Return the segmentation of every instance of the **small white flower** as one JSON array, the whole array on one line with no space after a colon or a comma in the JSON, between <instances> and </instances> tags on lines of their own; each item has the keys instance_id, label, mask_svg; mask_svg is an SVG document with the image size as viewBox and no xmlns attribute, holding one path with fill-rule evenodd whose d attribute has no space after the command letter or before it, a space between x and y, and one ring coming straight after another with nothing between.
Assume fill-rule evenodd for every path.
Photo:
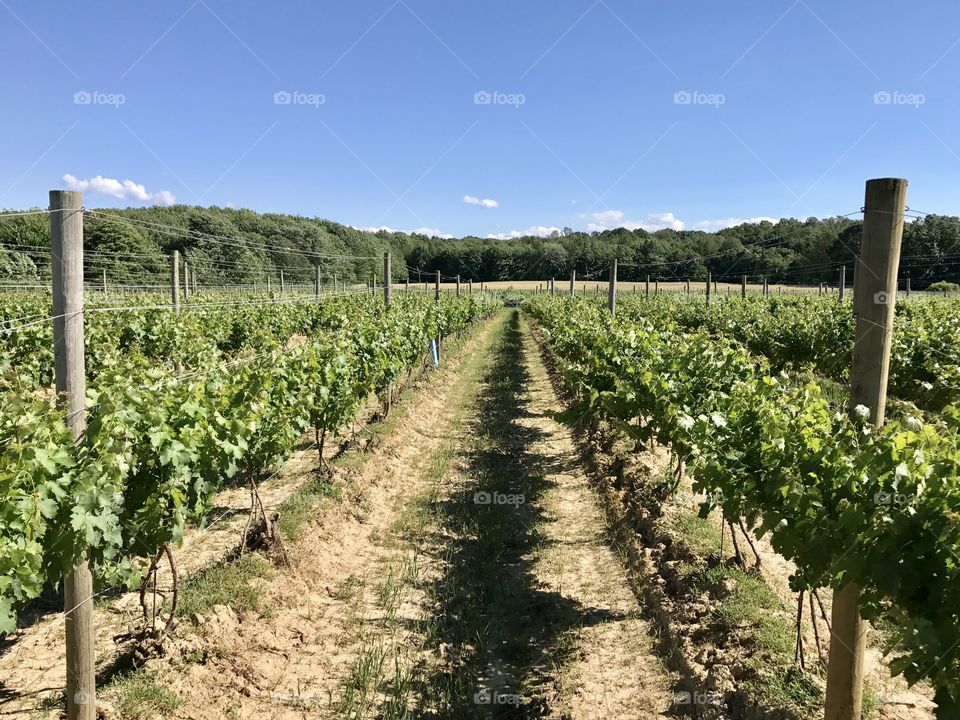
<instances>
[{"instance_id":1,"label":"small white flower","mask_svg":"<svg viewBox=\"0 0 960 720\"><path fill-rule=\"evenodd\" d=\"M864 405L858 404L854 409L855 414L859 417L864 420L868 420L871 414L870 409Z\"/></svg>"},{"instance_id":2,"label":"small white flower","mask_svg":"<svg viewBox=\"0 0 960 720\"><path fill-rule=\"evenodd\" d=\"M711 421L718 427L727 427L727 422L721 414L714 412L711 416Z\"/></svg>"},{"instance_id":3,"label":"small white flower","mask_svg":"<svg viewBox=\"0 0 960 720\"><path fill-rule=\"evenodd\" d=\"M785 447L785 438L777 438L772 443L773 447L778 450L783 451Z\"/></svg>"},{"instance_id":4,"label":"small white flower","mask_svg":"<svg viewBox=\"0 0 960 720\"><path fill-rule=\"evenodd\" d=\"M901 462L897 467L895 471L895 476L898 480L906 478L910 476L910 471L906 463Z\"/></svg>"},{"instance_id":5,"label":"small white flower","mask_svg":"<svg viewBox=\"0 0 960 720\"><path fill-rule=\"evenodd\" d=\"M922 422L918 417L910 416L904 419L904 425L909 429L913 431L920 431L923 426Z\"/></svg>"},{"instance_id":6,"label":"small white flower","mask_svg":"<svg viewBox=\"0 0 960 720\"><path fill-rule=\"evenodd\" d=\"M693 427L695 420L690 416L684 413L678 420L679 425L684 429L687 430L691 429Z\"/></svg>"},{"instance_id":7,"label":"small white flower","mask_svg":"<svg viewBox=\"0 0 960 720\"><path fill-rule=\"evenodd\" d=\"M924 381L920 384L928 391L933 389L933 384L927 381Z\"/></svg>"}]
</instances>

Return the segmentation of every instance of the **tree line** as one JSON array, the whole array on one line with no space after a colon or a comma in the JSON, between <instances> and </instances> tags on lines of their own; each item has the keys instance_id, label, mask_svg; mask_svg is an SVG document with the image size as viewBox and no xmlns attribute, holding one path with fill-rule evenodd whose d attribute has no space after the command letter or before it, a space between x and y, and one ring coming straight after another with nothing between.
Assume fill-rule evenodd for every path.
<instances>
[{"instance_id":1,"label":"tree line","mask_svg":"<svg viewBox=\"0 0 960 720\"><path fill-rule=\"evenodd\" d=\"M765 277L771 282L801 284L836 281L841 264L853 271L861 234L861 221L852 218L794 219L738 225L717 232L631 229L621 228L589 233L565 230L550 237L524 237L506 240L475 237L447 239L389 231L369 232L327 220L280 214L260 214L249 210L181 206L92 211L84 216L87 280L97 282L105 271L112 284L161 284L167 281L169 252L178 249L202 284L249 284L278 278L281 269L289 282L312 282L318 265L325 280L365 281L382 272L381 254L392 251L394 281L406 278L410 267L412 281L427 280L431 272L481 281L567 278L574 269L580 278L606 278L611 260L619 260L619 276L623 281L704 279L708 270L718 281L738 280L744 273L753 282ZM960 217L929 215L905 224L901 272L918 289L937 281L960 279ZM42 281L49 278L49 219L43 215L0 215L0 282Z\"/></svg>"}]
</instances>

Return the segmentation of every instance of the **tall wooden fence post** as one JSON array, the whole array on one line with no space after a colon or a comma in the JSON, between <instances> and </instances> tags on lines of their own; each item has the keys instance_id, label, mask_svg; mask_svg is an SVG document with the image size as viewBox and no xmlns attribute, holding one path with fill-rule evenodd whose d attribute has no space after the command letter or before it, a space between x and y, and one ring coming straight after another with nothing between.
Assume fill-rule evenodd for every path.
<instances>
[{"instance_id":1,"label":"tall wooden fence post","mask_svg":"<svg viewBox=\"0 0 960 720\"><path fill-rule=\"evenodd\" d=\"M321 269L318 264L315 268L315 300L319 302L321 295Z\"/></svg>"},{"instance_id":2,"label":"tall wooden fence post","mask_svg":"<svg viewBox=\"0 0 960 720\"><path fill-rule=\"evenodd\" d=\"M183 264L184 275L183 290L183 295L184 301L188 301L190 296L190 281L191 275L189 265L187 260L185 257Z\"/></svg>"},{"instance_id":3,"label":"tall wooden fence post","mask_svg":"<svg viewBox=\"0 0 960 720\"><path fill-rule=\"evenodd\" d=\"M171 293L174 312L176 316L180 316L180 278L179 274L180 256L179 250L174 249L172 253L171 264Z\"/></svg>"},{"instance_id":4,"label":"tall wooden fence post","mask_svg":"<svg viewBox=\"0 0 960 720\"><path fill-rule=\"evenodd\" d=\"M461 285L460 274L456 275L456 296L459 297L461 293Z\"/></svg>"},{"instance_id":5,"label":"tall wooden fence post","mask_svg":"<svg viewBox=\"0 0 960 720\"><path fill-rule=\"evenodd\" d=\"M611 263L608 292L608 308L611 315L615 315L616 311L617 276L618 268L618 263L617 259L613 259Z\"/></svg>"},{"instance_id":6,"label":"tall wooden fence post","mask_svg":"<svg viewBox=\"0 0 960 720\"><path fill-rule=\"evenodd\" d=\"M650 292L650 278L649 273L647 276L646 274L645 287L645 296L649 296Z\"/></svg>"},{"instance_id":7,"label":"tall wooden fence post","mask_svg":"<svg viewBox=\"0 0 960 720\"><path fill-rule=\"evenodd\" d=\"M569 296L574 296L576 291L576 270L575 268L571 270L571 272L569 291Z\"/></svg>"},{"instance_id":8,"label":"tall wooden fence post","mask_svg":"<svg viewBox=\"0 0 960 720\"><path fill-rule=\"evenodd\" d=\"M281 268L280 273L280 294L283 295L285 294L285 279L283 270Z\"/></svg>"},{"instance_id":9,"label":"tall wooden fence post","mask_svg":"<svg viewBox=\"0 0 960 720\"><path fill-rule=\"evenodd\" d=\"M854 286L855 337L851 375L850 411L862 404L869 409L871 421L877 428L884 424L888 375L907 186L907 181L902 179L873 179L866 183L861 250ZM832 610L832 626L825 706L825 720L860 720L862 710L866 625L859 613L860 587L852 583L835 592Z\"/></svg>"},{"instance_id":10,"label":"tall wooden fence post","mask_svg":"<svg viewBox=\"0 0 960 720\"><path fill-rule=\"evenodd\" d=\"M705 290L706 305L710 305L711 299L711 274L708 269L706 277L706 292Z\"/></svg>"},{"instance_id":11,"label":"tall wooden fence post","mask_svg":"<svg viewBox=\"0 0 960 720\"><path fill-rule=\"evenodd\" d=\"M436 301L440 301L441 283L441 274L439 270L435 271L435 297Z\"/></svg>"},{"instance_id":12,"label":"tall wooden fence post","mask_svg":"<svg viewBox=\"0 0 960 720\"><path fill-rule=\"evenodd\" d=\"M106 269L102 269L102 292L106 294L108 286L107 283L107 273Z\"/></svg>"},{"instance_id":13,"label":"tall wooden fence post","mask_svg":"<svg viewBox=\"0 0 960 720\"><path fill-rule=\"evenodd\" d=\"M838 296L839 301L843 301L845 292L846 278L846 269L844 264L840 269L839 285Z\"/></svg>"},{"instance_id":14,"label":"tall wooden fence post","mask_svg":"<svg viewBox=\"0 0 960 720\"><path fill-rule=\"evenodd\" d=\"M49 198L51 233L51 262L53 297L55 372L58 403L67 409L66 422L75 440L79 441L86 428L85 390L83 254L83 238L82 193L67 191L50 191ZM69 720L94 720L96 713L94 618L92 577L85 551L81 560L71 570L64 580L66 651L66 696L67 716Z\"/></svg>"},{"instance_id":15,"label":"tall wooden fence post","mask_svg":"<svg viewBox=\"0 0 960 720\"><path fill-rule=\"evenodd\" d=\"M385 307L389 308L391 303L392 289L392 281L391 252L385 252L383 257L384 273L384 286L383 290Z\"/></svg>"}]
</instances>

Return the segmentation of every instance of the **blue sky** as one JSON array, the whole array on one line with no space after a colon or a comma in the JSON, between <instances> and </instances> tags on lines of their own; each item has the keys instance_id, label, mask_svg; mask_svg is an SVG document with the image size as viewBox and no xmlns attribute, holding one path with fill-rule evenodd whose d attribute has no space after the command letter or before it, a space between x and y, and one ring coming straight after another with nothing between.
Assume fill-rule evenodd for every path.
<instances>
[{"instance_id":1,"label":"blue sky","mask_svg":"<svg viewBox=\"0 0 960 720\"><path fill-rule=\"evenodd\" d=\"M586 0L455 2L444 0L282 1L170 0L160 3L0 0L0 54L3 109L0 118L0 208L42 206L51 187L85 188L87 207L180 203L231 206L324 217L359 227L426 228L444 234L508 235L561 227L715 228L742 219L841 215L859 210L867 177L896 176L910 179L909 206L925 212L960 214L960 99L956 87L960 58L960 8L954 0L930 0L914 7L890 0L854 3L817 0L680 1Z\"/></svg>"}]
</instances>

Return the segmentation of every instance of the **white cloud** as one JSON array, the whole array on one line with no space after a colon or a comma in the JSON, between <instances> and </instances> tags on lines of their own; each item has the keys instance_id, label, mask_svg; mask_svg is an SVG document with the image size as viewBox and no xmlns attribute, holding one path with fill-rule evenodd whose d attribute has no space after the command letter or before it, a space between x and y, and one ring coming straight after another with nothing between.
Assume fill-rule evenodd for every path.
<instances>
[{"instance_id":1,"label":"white cloud","mask_svg":"<svg viewBox=\"0 0 960 720\"><path fill-rule=\"evenodd\" d=\"M544 237L548 237L562 234L562 228L557 227L535 226L531 226L524 231L514 230L508 233L487 234L487 239L498 239L502 240L533 236Z\"/></svg>"},{"instance_id":2,"label":"white cloud","mask_svg":"<svg viewBox=\"0 0 960 720\"><path fill-rule=\"evenodd\" d=\"M747 223L750 224L757 224L763 222L777 223L779 219L765 216L750 218L732 218L708 220L700 221L694 224L693 228L707 232L716 232L725 228L733 227Z\"/></svg>"},{"instance_id":3,"label":"white cloud","mask_svg":"<svg viewBox=\"0 0 960 720\"><path fill-rule=\"evenodd\" d=\"M619 210L608 210L601 212L593 213L585 217L591 221L586 224L589 231L600 231L617 228L625 228L631 230L641 229L652 232L663 229L683 230L686 224L672 213L654 213L638 220L625 219L625 213Z\"/></svg>"},{"instance_id":4,"label":"white cloud","mask_svg":"<svg viewBox=\"0 0 960 720\"><path fill-rule=\"evenodd\" d=\"M371 233L385 232L392 233L420 234L443 239L451 239L455 236L442 232L441 230L433 228L419 228L412 230L405 230L393 228L385 225L379 226L349 226L354 229Z\"/></svg>"},{"instance_id":5,"label":"white cloud","mask_svg":"<svg viewBox=\"0 0 960 720\"><path fill-rule=\"evenodd\" d=\"M463 202L467 204L476 205L485 208L496 208L500 205L496 200L487 198L488 199L483 199L469 195L464 195Z\"/></svg>"},{"instance_id":6,"label":"white cloud","mask_svg":"<svg viewBox=\"0 0 960 720\"><path fill-rule=\"evenodd\" d=\"M413 234L419 234L442 239L452 239L454 235L447 234L438 229L432 228L418 228L412 231Z\"/></svg>"},{"instance_id":7,"label":"white cloud","mask_svg":"<svg viewBox=\"0 0 960 720\"><path fill-rule=\"evenodd\" d=\"M168 191L162 191L155 193L148 193L144 185L136 183L129 179L121 181L113 178L105 178L99 175L93 178L81 180L70 174L65 174L62 179L68 188L75 191L88 192L107 195L126 200L135 200L152 204L168 206L176 204L176 197Z\"/></svg>"}]
</instances>

